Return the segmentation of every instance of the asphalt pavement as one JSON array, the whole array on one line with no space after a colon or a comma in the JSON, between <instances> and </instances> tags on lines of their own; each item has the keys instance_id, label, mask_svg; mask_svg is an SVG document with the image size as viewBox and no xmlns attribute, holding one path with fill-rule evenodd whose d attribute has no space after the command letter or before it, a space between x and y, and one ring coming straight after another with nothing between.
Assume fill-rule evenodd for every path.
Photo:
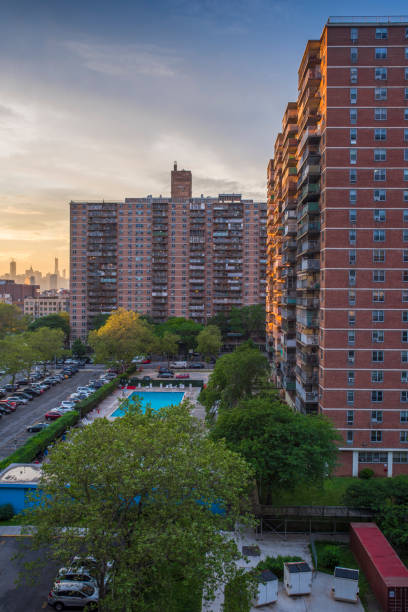
<instances>
[{"instance_id":1,"label":"asphalt pavement","mask_svg":"<svg viewBox=\"0 0 408 612\"><path fill-rule=\"evenodd\" d=\"M26 431L26 427L37 422L45 422L44 416L50 409L58 407L62 401L68 399L70 394L76 391L78 386L84 386L92 379L98 378L105 368L100 365L96 365L88 364L70 378L46 390L42 395L35 398L27 404L20 404L14 413L3 415L0 421L0 459L5 458L26 442L27 439L36 434L31 434Z\"/></svg>"},{"instance_id":2,"label":"asphalt pavement","mask_svg":"<svg viewBox=\"0 0 408 612\"><path fill-rule=\"evenodd\" d=\"M26 537L17 538L13 537L0 537L0 612L41 612L45 609L52 610L47 604L47 597L58 569L58 564L47 559L47 551L41 551L37 552L29 550L30 538ZM46 560L44 568L37 574L31 576L31 583L25 580L19 584L15 584L21 573L28 577L28 573L23 566L26 561L33 561L37 559ZM14 558L16 554L24 553L23 557Z\"/></svg>"}]
</instances>

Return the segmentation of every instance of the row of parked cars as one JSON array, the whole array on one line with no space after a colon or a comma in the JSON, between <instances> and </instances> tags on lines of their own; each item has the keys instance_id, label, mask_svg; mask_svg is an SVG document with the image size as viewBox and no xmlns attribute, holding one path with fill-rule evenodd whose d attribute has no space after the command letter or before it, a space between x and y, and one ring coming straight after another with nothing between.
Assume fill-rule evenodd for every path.
<instances>
[{"instance_id":1,"label":"row of parked cars","mask_svg":"<svg viewBox=\"0 0 408 612\"><path fill-rule=\"evenodd\" d=\"M77 556L73 558L69 567L62 567L59 571L56 579L48 595L48 603L57 610L62 610L67 607L82 607L87 606L87 609L97 608L99 595L96 577L97 565L96 560L92 557L81 557ZM105 586L109 585L111 575L112 563L108 563L108 570L105 577Z\"/></svg>"},{"instance_id":2,"label":"row of parked cars","mask_svg":"<svg viewBox=\"0 0 408 612\"><path fill-rule=\"evenodd\" d=\"M69 396L66 400L62 401L59 407L53 408L46 413L45 416L46 421L53 421L61 417L62 415L75 409L76 404L92 395L95 391L116 377L115 372L107 372L102 374L98 380L90 380L88 385L78 387L76 391ZM47 425L43 423L42 426Z\"/></svg>"}]
</instances>

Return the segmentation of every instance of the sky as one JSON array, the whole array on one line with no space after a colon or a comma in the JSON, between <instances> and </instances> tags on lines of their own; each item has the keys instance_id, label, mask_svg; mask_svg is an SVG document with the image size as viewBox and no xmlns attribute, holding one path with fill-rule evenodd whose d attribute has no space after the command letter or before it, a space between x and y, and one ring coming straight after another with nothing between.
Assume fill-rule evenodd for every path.
<instances>
[{"instance_id":1,"label":"sky","mask_svg":"<svg viewBox=\"0 0 408 612\"><path fill-rule=\"evenodd\" d=\"M169 195L172 163L177 159L179 167L193 170L193 195L214 195L231 191L264 201L266 197L266 168L287 102L296 99L298 66L308 38L318 38L329 15L384 15L384 3L376 0L343 0L339 10L338 1L326 0L103 0L2 0L0 31L0 274L8 271L10 258L16 259L18 274L29 267L52 272L54 255L60 258L60 269L69 267L69 201ZM389 15L408 14L405 0L392 1Z\"/></svg>"}]
</instances>

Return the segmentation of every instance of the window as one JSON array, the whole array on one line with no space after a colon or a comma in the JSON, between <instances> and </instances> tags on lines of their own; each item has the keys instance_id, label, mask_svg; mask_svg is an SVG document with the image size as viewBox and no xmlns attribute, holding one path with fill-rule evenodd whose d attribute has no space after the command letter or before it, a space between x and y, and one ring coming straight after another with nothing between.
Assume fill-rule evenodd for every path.
<instances>
[{"instance_id":1,"label":"window","mask_svg":"<svg viewBox=\"0 0 408 612\"><path fill-rule=\"evenodd\" d=\"M408 411L406 410L400 412L400 422L403 423L408 423Z\"/></svg>"},{"instance_id":2,"label":"window","mask_svg":"<svg viewBox=\"0 0 408 612\"><path fill-rule=\"evenodd\" d=\"M350 109L350 123L353 124L357 123L357 109Z\"/></svg>"},{"instance_id":3,"label":"window","mask_svg":"<svg viewBox=\"0 0 408 612\"><path fill-rule=\"evenodd\" d=\"M387 136L387 129L385 128L375 128L374 131L374 139L377 141L385 141Z\"/></svg>"},{"instance_id":4,"label":"window","mask_svg":"<svg viewBox=\"0 0 408 612\"><path fill-rule=\"evenodd\" d=\"M352 410L348 410L347 413L346 421L348 425L353 425L354 421L354 411Z\"/></svg>"},{"instance_id":5,"label":"window","mask_svg":"<svg viewBox=\"0 0 408 612\"><path fill-rule=\"evenodd\" d=\"M352 47L350 50L350 59L352 64L356 64L358 60L358 48Z\"/></svg>"},{"instance_id":6,"label":"window","mask_svg":"<svg viewBox=\"0 0 408 612\"><path fill-rule=\"evenodd\" d=\"M375 403L376 402L382 402L383 400L383 391L379 391L375 390L376 391L371 391L371 402Z\"/></svg>"},{"instance_id":7,"label":"window","mask_svg":"<svg viewBox=\"0 0 408 612\"><path fill-rule=\"evenodd\" d=\"M404 71L405 80L408 80L408 68L405 68Z\"/></svg>"},{"instance_id":8,"label":"window","mask_svg":"<svg viewBox=\"0 0 408 612\"><path fill-rule=\"evenodd\" d=\"M349 285L355 285L356 283L356 270L352 269L354 270L349 270L348 275Z\"/></svg>"},{"instance_id":9,"label":"window","mask_svg":"<svg viewBox=\"0 0 408 612\"><path fill-rule=\"evenodd\" d=\"M400 442L403 443L407 443L408 441L408 431L400 431Z\"/></svg>"},{"instance_id":10,"label":"window","mask_svg":"<svg viewBox=\"0 0 408 612\"><path fill-rule=\"evenodd\" d=\"M384 331L382 330L372 330L372 342L375 343L383 343L384 341Z\"/></svg>"},{"instance_id":11,"label":"window","mask_svg":"<svg viewBox=\"0 0 408 612\"><path fill-rule=\"evenodd\" d=\"M408 109L404 109L404 120L408 120Z\"/></svg>"},{"instance_id":12,"label":"window","mask_svg":"<svg viewBox=\"0 0 408 612\"><path fill-rule=\"evenodd\" d=\"M408 292L407 290L403 290L402 293L402 301L403 303L407 303L408 301Z\"/></svg>"},{"instance_id":13,"label":"window","mask_svg":"<svg viewBox=\"0 0 408 612\"><path fill-rule=\"evenodd\" d=\"M348 299L349 305L353 305L352 306L356 304L356 291L354 290L349 290L348 295Z\"/></svg>"},{"instance_id":14,"label":"window","mask_svg":"<svg viewBox=\"0 0 408 612\"><path fill-rule=\"evenodd\" d=\"M387 453L385 452L359 452L359 463L387 463L388 459L387 458Z\"/></svg>"},{"instance_id":15,"label":"window","mask_svg":"<svg viewBox=\"0 0 408 612\"><path fill-rule=\"evenodd\" d=\"M385 237L386 235L385 230L381 229L377 229L373 230L373 241L379 242L383 242L385 241Z\"/></svg>"},{"instance_id":16,"label":"window","mask_svg":"<svg viewBox=\"0 0 408 612\"><path fill-rule=\"evenodd\" d=\"M387 88L383 87L376 87L374 90L374 94L375 100L382 101L387 100Z\"/></svg>"},{"instance_id":17,"label":"window","mask_svg":"<svg viewBox=\"0 0 408 612\"><path fill-rule=\"evenodd\" d=\"M403 242L407 242L408 240L408 230L403 230Z\"/></svg>"},{"instance_id":18,"label":"window","mask_svg":"<svg viewBox=\"0 0 408 612\"><path fill-rule=\"evenodd\" d=\"M355 344L356 334L355 330L349 330L348 333L348 344Z\"/></svg>"},{"instance_id":19,"label":"window","mask_svg":"<svg viewBox=\"0 0 408 612\"><path fill-rule=\"evenodd\" d=\"M387 39L388 37L388 29L384 27L378 27L380 28L376 28L375 37L377 39Z\"/></svg>"},{"instance_id":20,"label":"window","mask_svg":"<svg viewBox=\"0 0 408 612\"><path fill-rule=\"evenodd\" d=\"M385 301L385 294L383 290L373 290L372 295L372 301L375 302L381 302L381 303Z\"/></svg>"},{"instance_id":21,"label":"window","mask_svg":"<svg viewBox=\"0 0 408 612\"><path fill-rule=\"evenodd\" d=\"M353 84L357 84L358 80L358 69L356 68L351 68L350 71L350 83Z\"/></svg>"},{"instance_id":22,"label":"window","mask_svg":"<svg viewBox=\"0 0 408 612\"><path fill-rule=\"evenodd\" d=\"M404 141L408 141L408 130L406 127L404 130Z\"/></svg>"},{"instance_id":23,"label":"window","mask_svg":"<svg viewBox=\"0 0 408 612\"><path fill-rule=\"evenodd\" d=\"M356 230L352 229L354 230L349 230L349 243L351 244L355 244L356 242Z\"/></svg>"},{"instance_id":24,"label":"window","mask_svg":"<svg viewBox=\"0 0 408 612\"><path fill-rule=\"evenodd\" d=\"M374 249L373 252L373 262L376 263L384 263L385 261L385 250L381 249Z\"/></svg>"},{"instance_id":25,"label":"window","mask_svg":"<svg viewBox=\"0 0 408 612\"><path fill-rule=\"evenodd\" d=\"M356 264L356 250L350 250L349 253L349 264L352 265Z\"/></svg>"},{"instance_id":26,"label":"window","mask_svg":"<svg viewBox=\"0 0 408 612\"><path fill-rule=\"evenodd\" d=\"M375 201L386 201L386 190L380 189L378 190L374 190L373 195L374 202Z\"/></svg>"},{"instance_id":27,"label":"window","mask_svg":"<svg viewBox=\"0 0 408 612\"><path fill-rule=\"evenodd\" d=\"M404 209L406 210L403 210L403 221L404 223L408 223L408 209Z\"/></svg>"},{"instance_id":28,"label":"window","mask_svg":"<svg viewBox=\"0 0 408 612\"><path fill-rule=\"evenodd\" d=\"M374 423L382 423L383 421L383 412L380 410L375 410L371 411L371 422Z\"/></svg>"},{"instance_id":29,"label":"window","mask_svg":"<svg viewBox=\"0 0 408 612\"><path fill-rule=\"evenodd\" d=\"M385 317L384 316L384 311L382 310L373 310L372 313L372 320L374 323L383 322L384 322Z\"/></svg>"},{"instance_id":30,"label":"window","mask_svg":"<svg viewBox=\"0 0 408 612\"><path fill-rule=\"evenodd\" d=\"M403 200L404 202L408 202L408 190L404 190L403 195Z\"/></svg>"},{"instance_id":31,"label":"window","mask_svg":"<svg viewBox=\"0 0 408 612\"><path fill-rule=\"evenodd\" d=\"M408 371L401 371L401 382L403 383L407 383L408 381Z\"/></svg>"},{"instance_id":32,"label":"window","mask_svg":"<svg viewBox=\"0 0 408 612\"><path fill-rule=\"evenodd\" d=\"M405 58L407 61L408 57L408 48L405 48Z\"/></svg>"},{"instance_id":33,"label":"window","mask_svg":"<svg viewBox=\"0 0 408 612\"><path fill-rule=\"evenodd\" d=\"M374 149L374 161L386 161L386 150L384 149ZM375 178L375 180L379 180L377 179Z\"/></svg>"},{"instance_id":34,"label":"window","mask_svg":"<svg viewBox=\"0 0 408 612\"><path fill-rule=\"evenodd\" d=\"M404 181L408 181L408 169L404 169L403 172L403 179Z\"/></svg>"},{"instance_id":35,"label":"window","mask_svg":"<svg viewBox=\"0 0 408 612\"><path fill-rule=\"evenodd\" d=\"M403 261L404 263L408 263L408 250L403 250Z\"/></svg>"},{"instance_id":36,"label":"window","mask_svg":"<svg viewBox=\"0 0 408 612\"><path fill-rule=\"evenodd\" d=\"M350 88L350 104L356 104L357 102L357 88Z\"/></svg>"},{"instance_id":37,"label":"window","mask_svg":"<svg viewBox=\"0 0 408 612\"><path fill-rule=\"evenodd\" d=\"M400 392L400 402L403 403L407 403L408 401L408 391L405 390Z\"/></svg>"},{"instance_id":38,"label":"window","mask_svg":"<svg viewBox=\"0 0 408 612\"><path fill-rule=\"evenodd\" d=\"M405 88L404 91L404 99L407 100L408 100L408 88Z\"/></svg>"},{"instance_id":39,"label":"window","mask_svg":"<svg viewBox=\"0 0 408 612\"><path fill-rule=\"evenodd\" d=\"M408 361L408 351L401 351L401 362L403 363L407 363Z\"/></svg>"},{"instance_id":40,"label":"window","mask_svg":"<svg viewBox=\"0 0 408 612\"><path fill-rule=\"evenodd\" d=\"M357 170L355 169L350 169L349 172L349 180L351 184L353 184L357 182Z\"/></svg>"},{"instance_id":41,"label":"window","mask_svg":"<svg viewBox=\"0 0 408 612\"><path fill-rule=\"evenodd\" d=\"M375 59L386 59L387 57L387 48L385 47L375 48Z\"/></svg>"},{"instance_id":42,"label":"window","mask_svg":"<svg viewBox=\"0 0 408 612\"><path fill-rule=\"evenodd\" d=\"M385 67L378 67L380 68L375 68L375 80L387 80L387 68Z\"/></svg>"},{"instance_id":43,"label":"window","mask_svg":"<svg viewBox=\"0 0 408 612\"><path fill-rule=\"evenodd\" d=\"M349 350L347 354L347 359L348 363L353 364L354 364L355 360L355 351L353 350Z\"/></svg>"},{"instance_id":44,"label":"window","mask_svg":"<svg viewBox=\"0 0 408 612\"><path fill-rule=\"evenodd\" d=\"M348 444L352 444L353 442L353 431L347 431L346 440Z\"/></svg>"},{"instance_id":45,"label":"window","mask_svg":"<svg viewBox=\"0 0 408 612\"><path fill-rule=\"evenodd\" d=\"M354 391L347 391L346 394L346 398L347 404L354 404Z\"/></svg>"},{"instance_id":46,"label":"window","mask_svg":"<svg viewBox=\"0 0 408 612\"><path fill-rule=\"evenodd\" d=\"M353 189L349 190L349 200L350 204L355 204L357 200L357 191Z\"/></svg>"},{"instance_id":47,"label":"window","mask_svg":"<svg viewBox=\"0 0 408 612\"><path fill-rule=\"evenodd\" d=\"M357 162L357 149L350 149L349 156L350 154L350 164L356 164Z\"/></svg>"},{"instance_id":48,"label":"window","mask_svg":"<svg viewBox=\"0 0 408 612\"><path fill-rule=\"evenodd\" d=\"M371 442L382 442L382 431L374 430L372 430L370 440L371 438Z\"/></svg>"},{"instance_id":49,"label":"window","mask_svg":"<svg viewBox=\"0 0 408 612\"><path fill-rule=\"evenodd\" d=\"M386 169L375 169L373 173L374 181L378 182L387 180L386 179Z\"/></svg>"},{"instance_id":50,"label":"window","mask_svg":"<svg viewBox=\"0 0 408 612\"><path fill-rule=\"evenodd\" d=\"M372 351L372 361L377 363L385 361L384 360L384 352L382 351Z\"/></svg>"},{"instance_id":51,"label":"window","mask_svg":"<svg viewBox=\"0 0 408 612\"><path fill-rule=\"evenodd\" d=\"M385 280L385 271L383 270L374 270L373 273L373 282L384 282Z\"/></svg>"},{"instance_id":52,"label":"window","mask_svg":"<svg viewBox=\"0 0 408 612\"><path fill-rule=\"evenodd\" d=\"M408 331L404 330L401 333L401 339L402 343L408 343Z\"/></svg>"},{"instance_id":53,"label":"window","mask_svg":"<svg viewBox=\"0 0 408 612\"><path fill-rule=\"evenodd\" d=\"M354 325L356 321L356 316L355 311L348 311L348 324L350 325Z\"/></svg>"},{"instance_id":54,"label":"window","mask_svg":"<svg viewBox=\"0 0 408 612\"><path fill-rule=\"evenodd\" d=\"M355 375L354 371L348 371L347 378L347 383L350 385L354 385L355 379Z\"/></svg>"},{"instance_id":55,"label":"window","mask_svg":"<svg viewBox=\"0 0 408 612\"><path fill-rule=\"evenodd\" d=\"M394 451L393 454L393 463L408 463L408 453L406 452L398 452Z\"/></svg>"},{"instance_id":56,"label":"window","mask_svg":"<svg viewBox=\"0 0 408 612\"><path fill-rule=\"evenodd\" d=\"M373 217L375 222L385 222L386 220L386 211L383 209L375 209L373 213Z\"/></svg>"},{"instance_id":57,"label":"window","mask_svg":"<svg viewBox=\"0 0 408 612\"><path fill-rule=\"evenodd\" d=\"M374 383L382 383L384 379L383 376L383 371L381 370L374 370L372 371L371 372L371 382Z\"/></svg>"},{"instance_id":58,"label":"window","mask_svg":"<svg viewBox=\"0 0 408 612\"><path fill-rule=\"evenodd\" d=\"M408 161L408 149L404 149L404 161Z\"/></svg>"},{"instance_id":59,"label":"window","mask_svg":"<svg viewBox=\"0 0 408 612\"><path fill-rule=\"evenodd\" d=\"M349 221L351 224L355 224L357 221L357 211L355 210L349 210Z\"/></svg>"},{"instance_id":60,"label":"window","mask_svg":"<svg viewBox=\"0 0 408 612\"><path fill-rule=\"evenodd\" d=\"M375 120L379 120L384 121L382 120L387 120L387 109L385 108L376 108L374 112L374 116Z\"/></svg>"},{"instance_id":61,"label":"window","mask_svg":"<svg viewBox=\"0 0 408 612\"><path fill-rule=\"evenodd\" d=\"M350 28L350 38L352 42L357 42L358 38L358 28Z\"/></svg>"},{"instance_id":62,"label":"window","mask_svg":"<svg viewBox=\"0 0 408 612\"><path fill-rule=\"evenodd\" d=\"M355 128L351 128L350 131L350 144L356 144L357 142L357 129Z\"/></svg>"}]
</instances>

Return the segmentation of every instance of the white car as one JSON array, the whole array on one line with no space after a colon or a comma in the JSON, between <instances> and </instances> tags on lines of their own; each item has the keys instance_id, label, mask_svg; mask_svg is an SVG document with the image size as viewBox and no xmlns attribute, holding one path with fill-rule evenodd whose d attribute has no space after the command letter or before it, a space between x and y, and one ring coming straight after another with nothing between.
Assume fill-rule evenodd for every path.
<instances>
[{"instance_id":1,"label":"white car","mask_svg":"<svg viewBox=\"0 0 408 612\"><path fill-rule=\"evenodd\" d=\"M61 408L66 408L71 409L75 407L75 402L74 402L70 400L66 400L61 402Z\"/></svg>"}]
</instances>

